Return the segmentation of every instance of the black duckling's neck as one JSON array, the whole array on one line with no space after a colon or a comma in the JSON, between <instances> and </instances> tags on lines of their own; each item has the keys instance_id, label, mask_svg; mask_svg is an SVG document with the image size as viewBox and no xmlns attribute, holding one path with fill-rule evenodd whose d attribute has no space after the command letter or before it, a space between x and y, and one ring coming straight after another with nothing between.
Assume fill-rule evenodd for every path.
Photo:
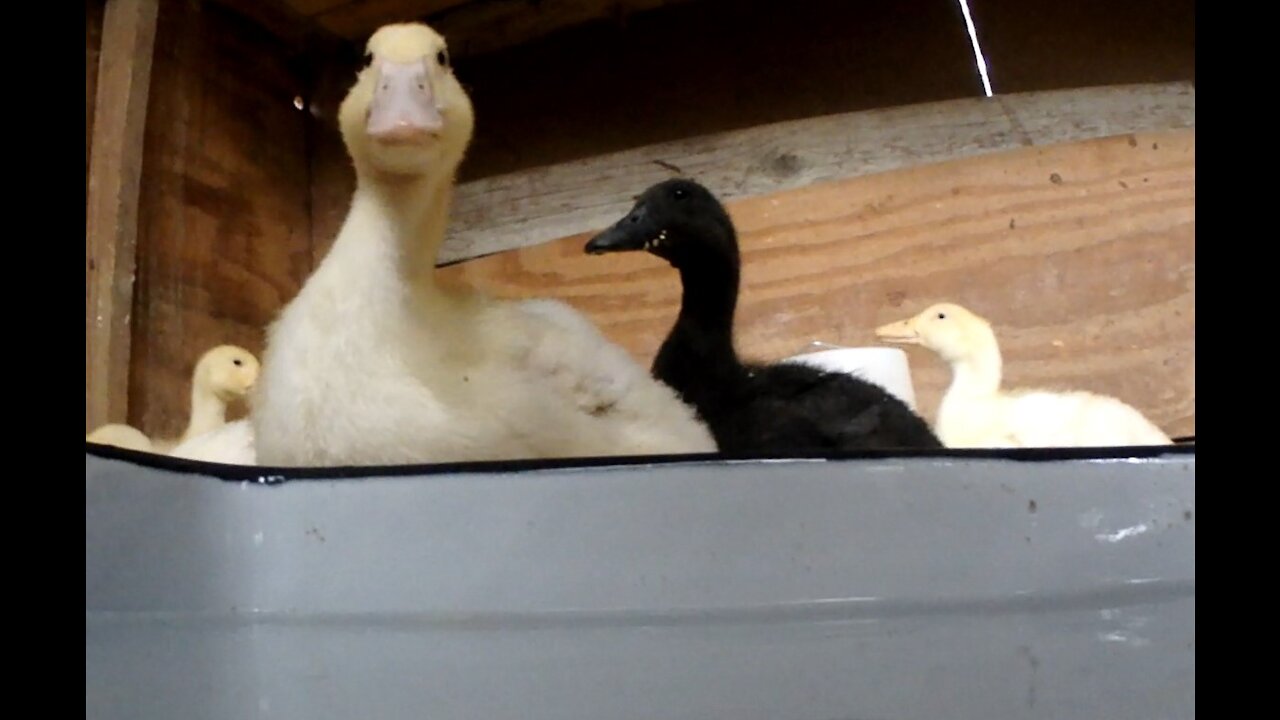
<instances>
[{"instance_id":1,"label":"black duckling's neck","mask_svg":"<svg viewBox=\"0 0 1280 720\"><path fill-rule=\"evenodd\" d=\"M679 392L686 400L697 404L706 397L714 395L745 371L734 349L733 328L740 274L738 256L708 255L681 262L678 266L683 286L681 309L676 322L655 359L654 374Z\"/></svg>"}]
</instances>

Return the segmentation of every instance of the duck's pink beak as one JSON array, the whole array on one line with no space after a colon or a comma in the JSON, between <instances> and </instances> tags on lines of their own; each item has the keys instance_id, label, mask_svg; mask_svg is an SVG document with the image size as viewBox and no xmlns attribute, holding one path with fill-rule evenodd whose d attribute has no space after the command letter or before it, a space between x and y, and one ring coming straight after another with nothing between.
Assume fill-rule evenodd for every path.
<instances>
[{"instance_id":1,"label":"duck's pink beak","mask_svg":"<svg viewBox=\"0 0 1280 720\"><path fill-rule=\"evenodd\" d=\"M425 60L411 63L382 62L378 70L373 100L370 106L366 129L371 138L385 142L402 143L419 142L443 129L443 119L436 102L431 78Z\"/></svg>"}]
</instances>

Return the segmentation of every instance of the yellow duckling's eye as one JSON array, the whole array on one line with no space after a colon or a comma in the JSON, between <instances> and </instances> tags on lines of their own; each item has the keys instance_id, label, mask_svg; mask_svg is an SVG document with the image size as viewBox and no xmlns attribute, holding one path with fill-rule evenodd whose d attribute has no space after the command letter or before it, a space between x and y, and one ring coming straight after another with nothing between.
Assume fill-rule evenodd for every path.
<instances>
[{"instance_id":1,"label":"yellow duckling's eye","mask_svg":"<svg viewBox=\"0 0 1280 720\"><path fill-rule=\"evenodd\" d=\"M235 358L237 359L233 359L233 364L237 366L243 366L243 360L239 358Z\"/></svg>"},{"instance_id":2,"label":"yellow duckling's eye","mask_svg":"<svg viewBox=\"0 0 1280 720\"><path fill-rule=\"evenodd\" d=\"M940 311L937 315L938 319L946 319L946 314L941 312Z\"/></svg>"},{"instance_id":3,"label":"yellow duckling's eye","mask_svg":"<svg viewBox=\"0 0 1280 720\"><path fill-rule=\"evenodd\" d=\"M448 68L450 64L449 56L447 50L441 49L436 56L437 65L443 68Z\"/></svg>"}]
</instances>

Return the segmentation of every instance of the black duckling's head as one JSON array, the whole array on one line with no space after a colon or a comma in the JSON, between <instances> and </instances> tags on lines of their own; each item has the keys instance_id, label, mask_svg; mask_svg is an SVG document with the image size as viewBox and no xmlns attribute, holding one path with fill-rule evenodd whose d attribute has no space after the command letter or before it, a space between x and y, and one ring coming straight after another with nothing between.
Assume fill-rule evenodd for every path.
<instances>
[{"instance_id":1,"label":"black duckling's head","mask_svg":"<svg viewBox=\"0 0 1280 720\"><path fill-rule=\"evenodd\" d=\"M679 267L710 259L730 259L736 263L738 252L735 230L726 210L710 191L698 183L688 179L672 179L653 185L642 193L628 214L588 242L583 250L591 254L645 250Z\"/></svg>"}]
</instances>

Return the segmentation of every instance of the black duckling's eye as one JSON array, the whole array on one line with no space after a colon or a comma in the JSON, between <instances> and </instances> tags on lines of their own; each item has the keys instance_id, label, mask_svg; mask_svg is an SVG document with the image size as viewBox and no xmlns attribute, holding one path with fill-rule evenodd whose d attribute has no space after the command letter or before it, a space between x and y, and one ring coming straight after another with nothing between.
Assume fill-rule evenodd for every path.
<instances>
[{"instance_id":1,"label":"black duckling's eye","mask_svg":"<svg viewBox=\"0 0 1280 720\"><path fill-rule=\"evenodd\" d=\"M436 56L436 61L439 66L443 68L448 68L450 64L449 56L447 50L441 49Z\"/></svg>"},{"instance_id":2,"label":"black duckling's eye","mask_svg":"<svg viewBox=\"0 0 1280 720\"><path fill-rule=\"evenodd\" d=\"M672 193L673 197L677 200L683 200L688 197L688 193L686 189L682 188L675 188Z\"/></svg>"},{"instance_id":3,"label":"black duckling's eye","mask_svg":"<svg viewBox=\"0 0 1280 720\"><path fill-rule=\"evenodd\" d=\"M946 319L946 314L941 312L940 311L937 315L938 319Z\"/></svg>"},{"instance_id":4,"label":"black duckling's eye","mask_svg":"<svg viewBox=\"0 0 1280 720\"><path fill-rule=\"evenodd\" d=\"M241 366L243 365L243 361L241 359L237 358L233 360L233 364L237 366Z\"/></svg>"}]
</instances>

